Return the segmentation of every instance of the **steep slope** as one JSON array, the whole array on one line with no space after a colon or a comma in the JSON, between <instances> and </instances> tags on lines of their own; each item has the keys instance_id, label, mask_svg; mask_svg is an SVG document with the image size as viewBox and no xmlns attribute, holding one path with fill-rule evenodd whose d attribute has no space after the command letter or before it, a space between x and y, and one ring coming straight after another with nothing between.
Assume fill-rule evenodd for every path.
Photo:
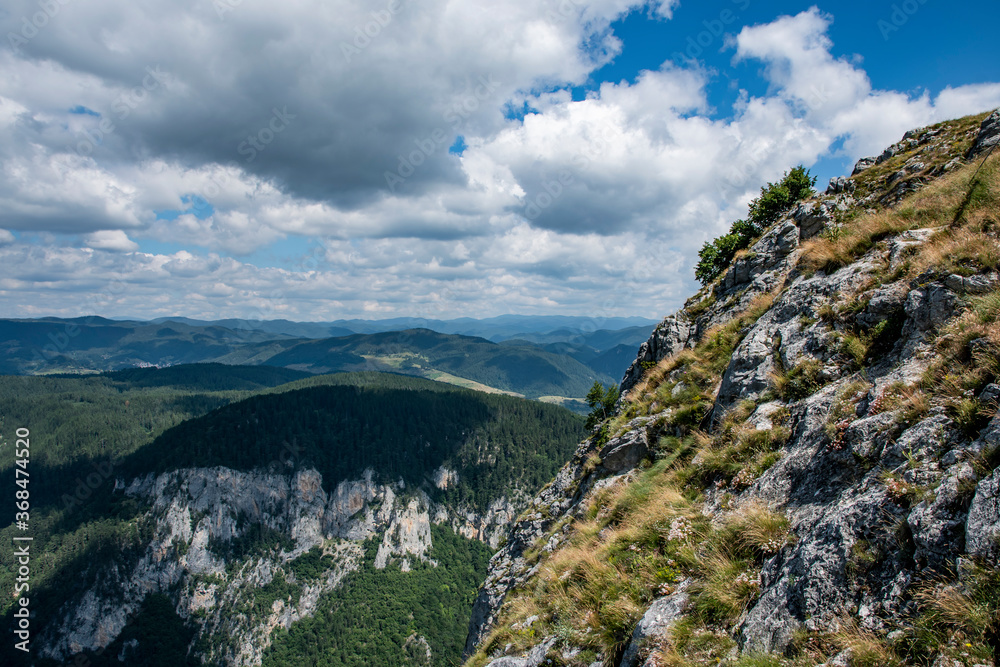
<instances>
[{"instance_id":1,"label":"steep slope","mask_svg":"<svg viewBox=\"0 0 1000 667\"><path fill-rule=\"evenodd\" d=\"M618 415L596 431L515 523L477 598L466 650L470 666L624 665L989 665L1000 656L1000 426L997 414L1000 363L1000 154L984 160L1000 137L1000 111L912 131L878 158L861 160L854 174L786 214L681 311L664 319L624 377Z\"/></svg>"},{"instance_id":2,"label":"steep slope","mask_svg":"<svg viewBox=\"0 0 1000 667\"><path fill-rule=\"evenodd\" d=\"M33 497L32 664L182 664L259 665L276 637L268 665L293 664L302 647L301 632L346 633L313 664L451 664L459 657L476 586L482 579L488 554L526 500L554 472L583 435L582 419L560 408L506 396L480 394L421 379L393 375L365 374L307 378L266 390L176 426L132 453L132 440L119 457L105 450L92 457L62 461L66 476L87 493L74 495L72 481L61 485L62 491ZM435 601L425 609L405 609L398 604L379 607L387 639L406 632L407 650L388 639L368 643L352 623L361 613L362 591L394 587L404 600ZM150 370L86 379L16 378L28 384L177 382L194 386L213 378L195 370L193 377ZM276 374L233 369L225 384L264 380ZM21 665L25 657L8 643L0 649L0 663ZM12 526L4 529L1 556L12 563ZM37 451L61 446L47 436L35 441ZM15 572L3 569L0 584L12 591ZM9 597L2 608L9 623L14 603ZM141 389L162 395L166 388Z\"/></svg>"}]
</instances>

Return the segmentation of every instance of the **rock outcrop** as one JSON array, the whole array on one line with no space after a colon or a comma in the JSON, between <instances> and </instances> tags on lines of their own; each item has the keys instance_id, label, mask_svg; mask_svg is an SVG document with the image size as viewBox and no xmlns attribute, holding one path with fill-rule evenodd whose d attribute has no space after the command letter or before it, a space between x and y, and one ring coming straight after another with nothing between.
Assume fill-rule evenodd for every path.
<instances>
[{"instance_id":1,"label":"rock outcrop","mask_svg":"<svg viewBox=\"0 0 1000 667\"><path fill-rule=\"evenodd\" d=\"M968 157L984 155L1000 138L1000 110L984 119L973 142L959 124L913 131L878 157L860 160L851 179L836 179L825 194L790 211L679 312L666 317L641 348L622 381L621 413L657 387L649 379L652 367L683 350L695 349L713 327L728 323L763 294L773 297L761 314L738 331L738 340L713 392L710 430L739 408L742 428L767 432L780 422L789 435L767 466L699 488L701 510L715 524L742 508L765 507L787 518L791 539L770 551L752 585L759 588L727 635L732 652L696 664L733 664L739 654L786 653L806 634L840 627L848 617L870 638L900 633L917 608L913 591L955 577L962 561L1000 570L1000 415L984 425L959 410L932 403L907 412L903 401L915 387L932 384L940 356L939 335L960 319L974 296L997 293L1000 282L994 270L931 270L906 278L907 259L934 239L939 229L916 229L886 234L831 271L802 268L805 243L826 231L837 234L846 217L871 207L888 206L961 165L965 150L959 139L973 143ZM543 590L537 578L547 557L572 541L577 525L594 517L592 502L603 489L636 483L649 460L661 455L655 443L678 434L666 427L674 413L654 398L642 403L651 413L617 425L606 444L595 433L512 526L505 546L491 559L489 575L476 600L466 652L490 667L539 664L545 653L558 664L583 666L580 635L566 630L587 625L581 619L553 618L529 648L485 640L507 612L504 604L513 591ZM653 596L617 654L597 654L598 661L618 667L659 664L650 655L657 646L669 646L671 627L689 612L689 600L700 588L688 580L675 590ZM993 415L1000 397L1000 387L993 384L963 399ZM675 398L687 389L668 365L659 380ZM824 657L827 665L851 665L851 649ZM968 343L971 353L997 344L996 333ZM776 378L804 383L778 396ZM885 166L897 171L875 177L868 172Z\"/></svg>"},{"instance_id":2,"label":"rock outcrop","mask_svg":"<svg viewBox=\"0 0 1000 667\"><path fill-rule=\"evenodd\" d=\"M413 559L426 559L431 546L431 523L448 525L464 536L496 545L518 508L505 498L495 500L485 513L435 504L422 489L376 482L369 471L361 479L342 481L328 494L319 472L307 468L290 474L236 471L227 468L185 469L118 483L118 493L150 504L144 519L153 526L153 538L136 564L125 571L115 564L99 584L65 607L60 623L40 638L42 656L61 660L85 650L99 650L113 642L140 608L147 595L179 590L177 612L184 618L199 625L198 638L209 638L210 651L201 657L212 662L236 666L259 664L274 631L313 614L322 596L337 587L346 576L360 566L364 540L380 539L374 565L380 569L395 560L407 571ZM232 612L246 602L247 591L266 586L280 575L299 589L297 601L278 600L264 617ZM288 565L314 547L322 548L333 560L319 580L296 582ZM262 554L246 556L231 553L234 545L252 529L281 537L285 544ZM441 470L435 479L439 485L455 478L454 473Z\"/></svg>"},{"instance_id":3,"label":"rock outcrop","mask_svg":"<svg viewBox=\"0 0 1000 667\"><path fill-rule=\"evenodd\" d=\"M966 155L967 159L974 159L994 149L1000 141L1000 109L992 113L983 121L978 135L973 145Z\"/></svg>"}]
</instances>

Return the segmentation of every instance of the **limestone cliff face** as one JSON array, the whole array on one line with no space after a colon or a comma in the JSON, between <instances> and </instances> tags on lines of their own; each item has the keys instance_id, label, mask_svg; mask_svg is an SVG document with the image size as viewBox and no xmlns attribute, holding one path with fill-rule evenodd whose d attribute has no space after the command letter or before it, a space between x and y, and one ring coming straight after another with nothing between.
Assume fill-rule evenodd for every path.
<instances>
[{"instance_id":1,"label":"limestone cliff face","mask_svg":"<svg viewBox=\"0 0 1000 667\"><path fill-rule=\"evenodd\" d=\"M381 568L396 559L406 571L412 559L425 559L431 547L431 524L447 524L464 536L496 545L517 508L505 498L496 499L484 513L434 504L423 489L376 482L369 471L361 479L342 481L328 494L318 471L306 469L284 474L239 471L221 468L187 469L120 482L116 491L150 504L144 519L152 527L153 537L135 567L110 566L100 584L66 606L60 623L41 638L41 655L60 660L86 649L97 650L113 642L151 593L177 591L177 612L184 618L197 623L202 644L213 647L203 657L211 662L237 666L259 664L273 631L313 614L322 595L338 586L346 575L360 566L364 540L379 539L375 566ZM295 598L277 599L263 616L241 611L252 591L269 584L279 576L299 590ZM266 529L285 538L286 546L247 557L227 556L228 550L250 531ZM333 563L318 580L296 581L289 563L316 546L333 557ZM454 479L454 473L444 472L439 479Z\"/></svg>"},{"instance_id":2,"label":"limestone cliff face","mask_svg":"<svg viewBox=\"0 0 1000 667\"><path fill-rule=\"evenodd\" d=\"M971 433L946 409L933 406L912 423L882 403L898 387L917 384L939 354L936 339L976 295L998 293L1000 277L995 271L957 272L929 270L914 278L903 277L908 259L942 229L914 229L886 235L854 260L831 272L801 270L799 261L808 240L839 226L844 213L897 204L902 198L961 166L966 155L935 130L913 131L879 157L860 161L852 179L835 179L826 193L790 211L714 282L661 322L622 379L622 410L642 387L644 373L661 361L697 345L711 328L730 321L762 295L774 295L773 303L744 331L715 389L712 409L701 427L710 432L736 405L753 405L744 426L767 431L778 413L790 434L772 467L704 490L700 510L715 521L742 507L765 506L787 516L794 539L765 561L759 577L759 593L731 631L739 653L786 652L801 631L834 628L848 613L865 630L884 636L914 611L913 584L962 570L972 562L1000 567L1000 469L994 469L1000 446L1000 415ZM504 603L515 589L531 590L545 557L568 542L598 490L636 480L642 460L656 457L652 443L674 433L662 425L671 421L672 409L658 411L654 400L650 414L629 421L601 446L596 437L582 443L576 455L512 526L505 545L491 560L489 575L476 600L465 653L472 656L504 618ZM686 614L688 581L653 601L622 654L598 656L593 665L657 665L648 648L667 636L672 623ZM493 644L487 660L491 666L536 667L552 659L563 665L580 665L581 647L563 636L540 634L531 650ZM844 330L822 318L837 310L850 313L858 332L881 332L890 321L895 335L861 364L844 354ZM810 368L814 385L805 396L775 397L775 375L796 368ZM969 157L981 158L1000 137L999 110L974 129ZM1000 387L990 383L976 398L980 405L996 406ZM927 490L919 502L902 502L900 488ZM858 553L868 553L863 576L858 574ZM829 664L851 665L849 650ZM561 619L561 627L578 627L582 619ZM882 164L896 171L876 172Z\"/></svg>"}]
</instances>

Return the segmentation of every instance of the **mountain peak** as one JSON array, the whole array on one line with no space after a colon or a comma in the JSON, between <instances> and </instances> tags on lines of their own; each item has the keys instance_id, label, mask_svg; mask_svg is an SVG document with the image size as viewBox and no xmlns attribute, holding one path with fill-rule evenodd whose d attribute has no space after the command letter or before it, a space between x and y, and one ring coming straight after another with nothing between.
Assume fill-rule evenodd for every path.
<instances>
[{"instance_id":1,"label":"mountain peak","mask_svg":"<svg viewBox=\"0 0 1000 667\"><path fill-rule=\"evenodd\" d=\"M851 176L834 180L826 192L793 206L683 307L660 322L623 379L617 414L598 428L513 527L477 599L466 650L470 666L539 665L553 659L569 665L866 664L987 664L999 648L994 625L971 620L981 611L993 618L1000 610L1000 417L995 416L1000 392L1000 227L1000 155L996 155L999 110L912 131L876 158L861 160Z\"/></svg>"}]
</instances>

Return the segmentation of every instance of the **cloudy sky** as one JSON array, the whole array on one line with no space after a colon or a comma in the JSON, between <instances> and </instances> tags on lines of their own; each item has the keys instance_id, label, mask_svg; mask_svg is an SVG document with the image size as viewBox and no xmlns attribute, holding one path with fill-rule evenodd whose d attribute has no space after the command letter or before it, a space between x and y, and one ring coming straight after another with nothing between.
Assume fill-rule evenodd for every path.
<instances>
[{"instance_id":1,"label":"cloudy sky","mask_svg":"<svg viewBox=\"0 0 1000 667\"><path fill-rule=\"evenodd\" d=\"M224 317L326 320L344 317L485 317L507 313L662 317L695 289L692 266L702 242L725 231L763 184L802 162L825 183L915 127L1000 106L1000 45L995 33L1000 11L996 1L870 0L819 4L755 0L420 0L6 0L0 14L0 316Z\"/></svg>"}]
</instances>

